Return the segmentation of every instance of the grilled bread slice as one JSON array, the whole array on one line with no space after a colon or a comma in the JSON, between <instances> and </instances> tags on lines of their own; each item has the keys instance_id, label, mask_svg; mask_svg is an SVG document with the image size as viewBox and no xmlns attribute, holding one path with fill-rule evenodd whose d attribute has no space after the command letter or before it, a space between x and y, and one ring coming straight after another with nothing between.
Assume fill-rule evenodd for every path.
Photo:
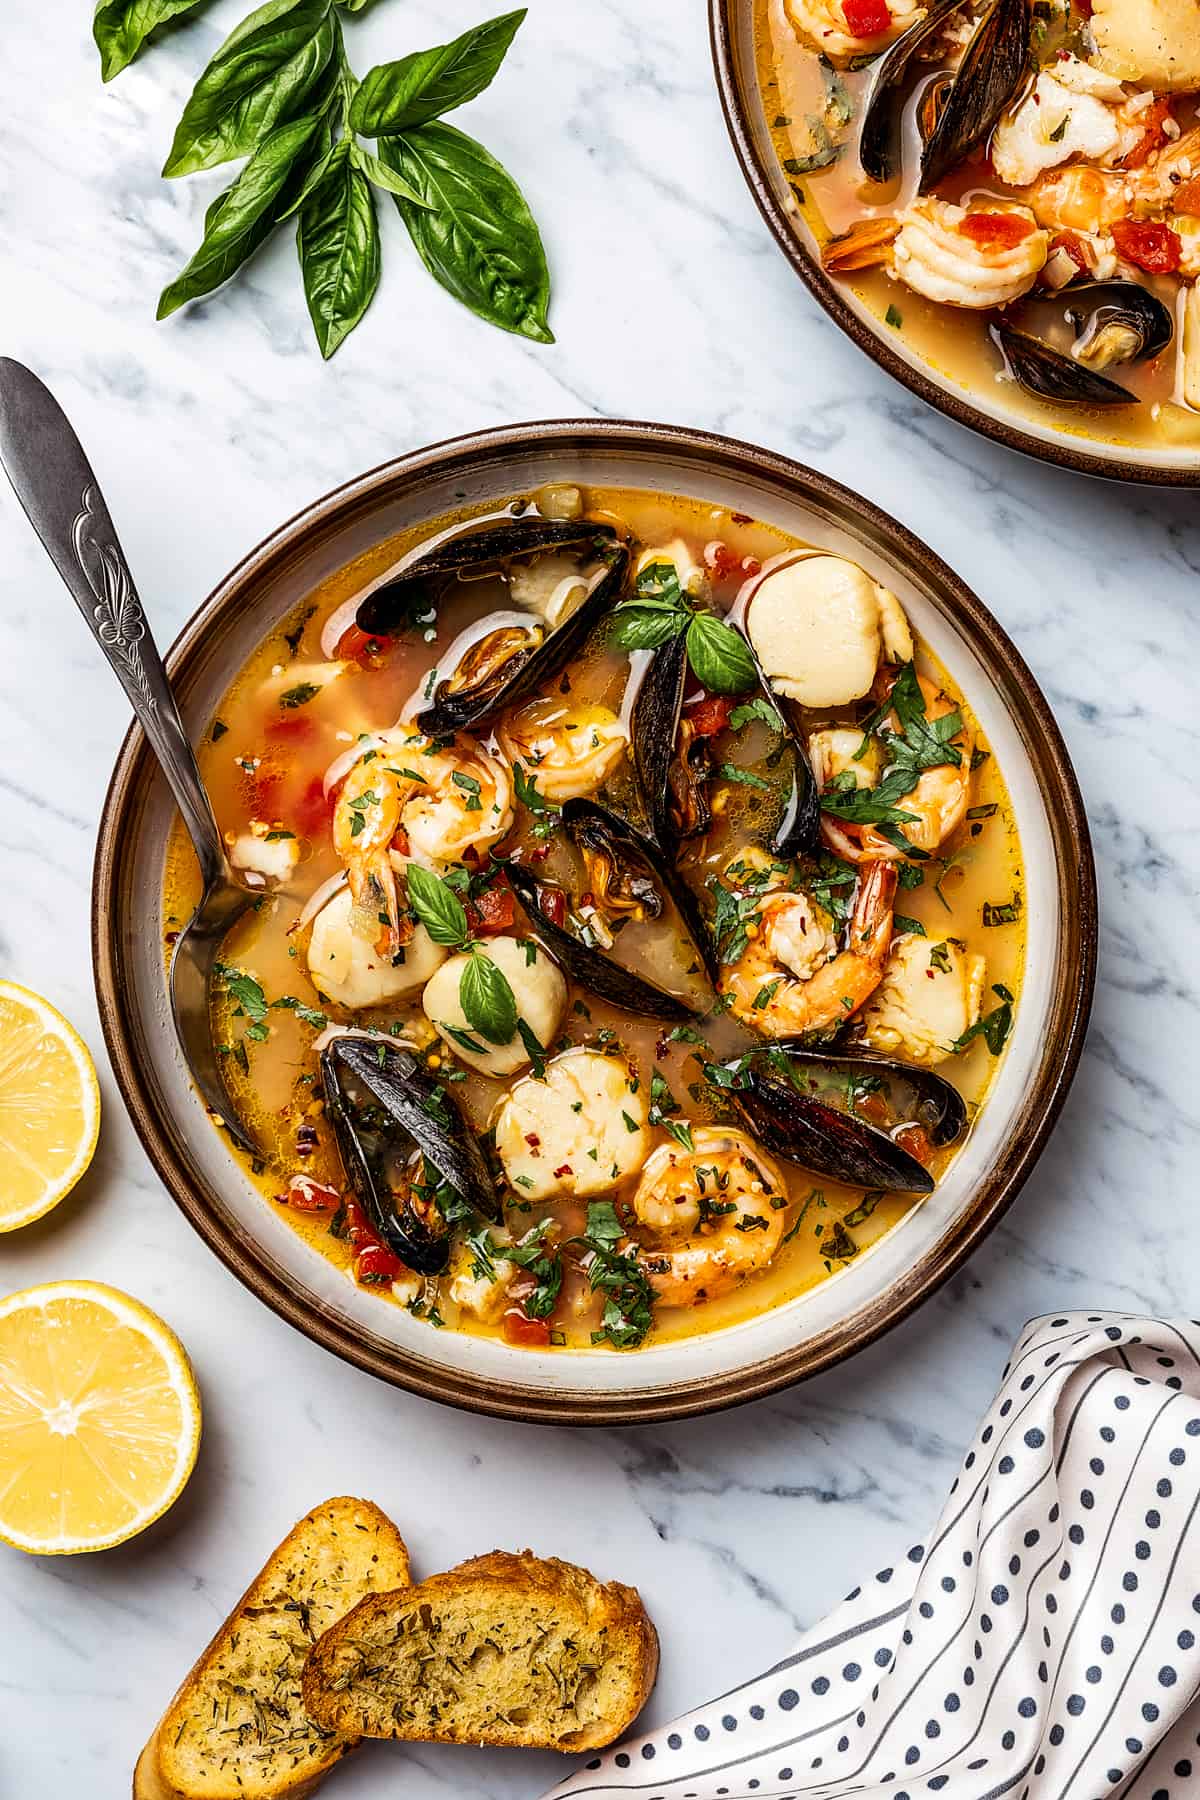
<instances>
[{"instance_id":1,"label":"grilled bread slice","mask_svg":"<svg viewBox=\"0 0 1200 1800\"><path fill-rule=\"evenodd\" d=\"M304 1658L316 1639L366 1595L404 1588L410 1579L407 1549L394 1525L374 1504L353 1498L333 1498L306 1515L279 1545L186 1678L138 1761L132 1789L135 1800L302 1800L355 1744L358 1737L315 1726L305 1715L299 1691Z\"/></svg>"},{"instance_id":2,"label":"grilled bread slice","mask_svg":"<svg viewBox=\"0 0 1200 1800\"><path fill-rule=\"evenodd\" d=\"M549 1748L572 1753L609 1744L629 1728L651 1692L658 1666L658 1638L636 1590L616 1583L603 1584L585 1570L560 1561L495 1551L403 1591L369 1596L325 1635L307 1656L302 1683L304 1706L315 1723L340 1734L437 1742Z\"/></svg>"}]
</instances>

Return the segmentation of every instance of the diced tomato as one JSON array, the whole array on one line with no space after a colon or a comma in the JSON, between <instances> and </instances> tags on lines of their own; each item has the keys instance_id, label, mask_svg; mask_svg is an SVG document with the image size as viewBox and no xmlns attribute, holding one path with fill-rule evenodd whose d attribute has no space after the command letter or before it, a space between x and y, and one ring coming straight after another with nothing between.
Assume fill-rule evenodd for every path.
<instances>
[{"instance_id":1,"label":"diced tomato","mask_svg":"<svg viewBox=\"0 0 1200 1800\"><path fill-rule=\"evenodd\" d=\"M303 1212L315 1212L335 1209L341 1202L341 1195L334 1187L318 1182L306 1174L296 1174L291 1177L286 1198L289 1205L295 1210Z\"/></svg>"},{"instance_id":2,"label":"diced tomato","mask_svg":"<svg viewBox=\"0 0 1200 1800\"><path fill-rule=\"evenodd\" d=\"M362 1286L386 1286L408 1272L400 1259L383 1245L375 1243L366 1246L357 1252L354 1263L355 1280Z\"/></svg>"},{"instance_id":3,"label":"diced tomato","mask_svg":"<svg viewBox=\"0 0 1200 1800\"><path fill-rule=\"evenodd\" d=\"M290 746L310 742L316 737L318 730L317 722L303 711L294 711L274 717L266 724L265 735L268 740Z\"/></svg>"},{"instance_id":4,"label":"diced tomato","mask_svg":"<svg viewBox=\"0 0 1200 1800\"><path fill-rule=\"evenodd\" d=\"M515 922L515 897L506 875L467 903L466 911L472 931L480 937L507 932Z\"/></svg>"},{"instance_id":5,"label":"diced tomato","mask_svg":"<svg viewBox=\"0 0 1200 1800\"><path fill-rule=\"evenodd\" d=\"M1200 214L1200 175L1180 184L1173 192L1171 204L1176 213L1192 215Z\"/></svg>"},{"instance_id":6,"label":"diced tomato","mask_svg":"<svg viewBox=\"0 0 1200 1800\"><path fill-rule=\"evenodd\" d=\"M1077 8L1084 17L1090 19L1093 15L1093 0L1075 0Z\"/></svg>"},{"instance_id":7,"label":"diced tomato","mask_svg":"<svg viewBox=\"0 0 1200 1800\"><path fill-rule=\"evenodd\" d=\"M505 1313L503 1319L503 1335L508 1344L520 1347L547 1348L550 1343L550 1325L545 1319L530 1319L520 1307L511 1307Z\"/></svg>"},{"instance_id":8,"label":"diced tomato","mask_svg":"<svg viewBox=\"0 0 1200 1800\"><path fill-rule=\"evenodd\" d=\"M329 829L332 819L334 802L332 796L327 797L324 792L322 777L316 776L311 779L290 808L290 820L299 835L310 838L322 837Z\"/></svg>"},{"instance_id":9,"label":"diced tomato","mask_svg":"<svg viewBox=\"0 0 1200 1800\"><path fill-rule=\"evenodd\" d=\"M397 829L392 838L390 847L402 855L406 856L410 854L411 846L407 830L402 826Z\"/></svg>"},{"instance_id":10,"label":"diced tomato","mask_svg":"<svg viewBox=\"0 0 1200 1800\"><path fill-rule=\"evenodd\" d=\"M1091 266L1084 243L1075 232L1064 231L1055 235L1050 241L1049 249L1051 253L1059 249L1063 250L1082 273L1090 273Z\"/></svg>"},{"instance_id":11,"label":"diced tomato","mask_svg":"<svg viewBox=\"0 0 1200 1800\"><path fill-rule=\"evenodd\" d=\"M383 636L364 633L356 624L351 624L343 634L337 645L336 654L340 660L368 661L377 659L385 653L390 646L391 639Z\"/></svg>"},{"instance_id":12,"label":"diced tomato","mask_svg":"<svg viewBox=\"0 0 1200 1800\"><path fill-rule=\"evenodd\" d=\"M1034 228L1031 221L1015 213L994 213L981 211L968 214L958 227L960 233L985 249L1014 247L1030 235Z\"/></svg>"},{"instance_id":13,"label":"diced tomato","mask_svg":"<svg viewBox=\"0 0 1200 1800\"><path fill-rule=\"evenodd\" d=\"M887 31L891 25L892 19L886 0L843 0L843 11L849 33L858 38L867 38Z\"/></svg>"},{"instance_id":14,"label":"diced tomato","mask_svg":"<svg viewBox=\"0 0 1200 1800\"><path fill-rule=\"evenodd\" d=\"M1136 169L1141 167L1167 142L1166 121L1172 117L1172 105L1170 97L1163 96L1153 101L1140 115L1143 126L1142 136L1129 152L1121 159L1117 166L1123 169Z\"/></svg>"},{"instance_id":15,"label":"diced tomato","mask_svg":"<svg viewBox=\"0 0 1200 1800\"><path fill-rule=\"evenodd\" d=\"M565 925L567 910L567 902L564 890L556 886L547 886L538 890L538 906L550 923L559 926Z\"/></svg>"},{"instance_id":16,"label":"diced tomato","mask_svg":"<svg viewBox=\"0 0 1200 1800\"><path fill-rule=\"evenodd\" d=\"M904 1127L895 1134L895 1141L919 1162L927 1167L932 1160L932 1146L924 1128L914 1123Z\"/></svg>"},{"instance_id":17,"label":"diced tomato","mask_svg":"<svg viewBox=\"0 0 1200 1800\"><path fill-rule=\"evenodd\" d=\"M283 781L283 771L269 763L262 766L249 777L248 785L253 816L260 819L273 819L277 813L277 804Z\"/></svg>"},{"instance_id":18,"label":"diced tomato","mask_svg":"<svg viewBox=\"0 0 1200 1800\"><path fill-rule=\"evenodd\" d=\"M1149 273L1172 273L1179 269L1182 253L1182 243L1179 235L1162 222L1150 221L1118 220L1113 223L1111 231L1118 253L1122 258Z\"/></svg>"},{"instance_id":19,"label":"diced tomato","mask_svg":"<svg viewBox=\"0 0 1200 1800\"><path fill-rule=\"evenodd\" d=\"M886 1124L888 1117L888 1106L880 1093L869 1093L855 1096L854 1109L856 1115L863 1117L877 1125Z\"/></svg>"},{"instance_id":20,"label":"diced tomato","mask_svg":"<svg viewBox=\"0 0 1200 1800\"><path fill-rule=\"evenodd\" d=\"M735 703L731 697L706 695L693 705L688 706L686 716L696 737L706 737L716 735L727 728Z\"/></svg>"}]
</instances>

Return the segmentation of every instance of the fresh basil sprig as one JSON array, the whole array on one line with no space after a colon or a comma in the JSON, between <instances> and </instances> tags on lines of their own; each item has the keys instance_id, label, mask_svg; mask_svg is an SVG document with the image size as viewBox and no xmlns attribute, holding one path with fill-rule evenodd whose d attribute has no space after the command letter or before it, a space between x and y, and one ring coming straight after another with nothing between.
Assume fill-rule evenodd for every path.
<instances>
[{"instance_id":1,"label":"fresh basil sprig","mask_svg":"<svg viewBox=\"0 0 1200 1800\"><path fill-rule=\"evenodd\" d=\"M415 863L409 863L405 870L405 883L410 904L432 940L439 945L455 949L463 948L469 940L468 919L463 905L451 888L437 876Z\"/></svg>"},{"instance_id":2,"label":"fresh basil sprig","mask_svg":"<svg viewBox=\"0 0 1200 1800\"><path fill-rule=\"evenodd\" d=\"M209 207L201 247L160 298L160 319L230 279L286 218L297 215L297 244L308 308L323 356L331 356L364 315L380 284L381 244L374 190L391 193L423 263L443 287L486 321L540 342L554 342L547 319L551 283L540 233L516 182L481 144L440 121L440 115L473 99L492 82L526 14L523 8L484 22L451 41L376 67L359 84L348 66L341 17L364 11L373 0L266 0L231 33L200 76L179 122L162 174L173 178L248 157L239 178ZM92 27L107 81L141 53L158 28L203 6L207 0L99 0ZM378 139L377 153L364 148L359 135Z\"/></svg>"},{"instance_id":3,"label":"fresh basil sprig","mask_svg":"<svg viewBox=\"0 0 1200 1800\"><path fill-rule=\"evenodd\" d=\"M515 995L506 976L485 950L471 940L469 921L461 901L445 881L416 864L407 865L405 879L410 905L433 941L445 947L469 952L459 983L459 1002L469 1026L488 1042L497 1045L509 1044L520 1030L527 1049L531 1038L540 1053L541 1047L520 1018Z\"/></svg>"},{"instance_id":4,"label":"fresh basil sprig","mask_svg":"<svg viewBox=\"0 0 1200 1800\"><path fill-rule=\"evenodd\" d=\"M633 595L614 609L613 644L624 650L656 649L685 633L687 657L698 680L711 694L734 695L747 691L757 680L756 666L746 642L736 630L712 614L698 609L682 588L673 564L663 562L649 564L638 576Z\"/></svg>"}]
</instances>

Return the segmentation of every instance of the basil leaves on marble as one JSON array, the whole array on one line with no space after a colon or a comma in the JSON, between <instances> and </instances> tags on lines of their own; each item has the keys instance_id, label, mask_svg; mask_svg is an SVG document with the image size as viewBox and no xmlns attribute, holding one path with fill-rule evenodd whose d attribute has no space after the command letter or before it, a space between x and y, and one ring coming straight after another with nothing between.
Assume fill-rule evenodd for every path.
<instances>
[{"instance_id":1,"label":"basil leaves on marble","mask_svg":"<svg viewBox=\"0 0 1200 1800\"><path fill-rule=\"evenodd\" d=\"M179 122L162 174L172 179L244 159L240 173L208 209L200 248L159 298L159 319L221 286L285 223L294 218L301 274L310 317L323 357L330 358L364 315L379 287L383 254L376 195L390 195L424 265L445 289L485 321L538 342L554 342L547 320L551 282L539 229L514 179L482 145L441 117L477 97L493 81L525 16L525 8L490 19L444 44L377 66L359 82L348 62L341 15L360 13L379 0L267 0L230 33L200 76ZM208 0L99 0L92 25L107 82L141 53L160 28L200 10Z\"/></svg>"}]
</instances>

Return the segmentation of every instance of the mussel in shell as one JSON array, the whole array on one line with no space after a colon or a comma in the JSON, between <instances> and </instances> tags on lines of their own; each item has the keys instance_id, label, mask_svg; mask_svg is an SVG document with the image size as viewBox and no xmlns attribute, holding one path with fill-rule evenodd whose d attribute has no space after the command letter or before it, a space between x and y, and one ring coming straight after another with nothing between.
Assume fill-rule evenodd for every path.
<instances>
[{"instance_id":1,"label":"mussel in shell","mask_svg":"<svg viewBox=\"0 0 1200 1800\"><path fill-rule=\"evenodd\" d=\"M997 318L989 328L991 337L1000 350L1010 374L1024 390L1037 398L1068 406L1099 408L1138 404L1138 396L1127 388L1053 348L1042 340Z\"/></svg>"},{"instance_id":2,"label":"mussel in shell","mask_svg":"<svg viewBox=\"0 0 1200 1800\"><path fill-rule=\"evenodd\" d=\"M671 813L672 782L671 773L687 675L686 638L681 634L652 652L634 701L630 717L630 752L649 836L665 851L676 835Z\"/></svg>"},{"instance_id":3,"label":"mussel in shell","mask_svg":"<svg viewBox=\"0 0 1200 1800\"><path fill-rule=\"evenodd\" d=\"M947 17L964 4L966 0L935 0L927 12L895 42L879 61L864 113L859 151L862 168L870 179L881 184L888 182L898 173L899 119L906 85L914 57Z\"/></svg>"},{"instance_id":4,"label":"mussel in shell","mask_svg":"<svg viewBox=\"0 0 1200 1800\"><path fill-rule=\"evenodd\" d=\"M1019 88L1028 66L1032 24L1029 0L992 0L967 48L953 80L941 104L932 131L922 150L919 192L926 195L977 148L984 145Z\"/></svg>"},{"instance_id":5,"label":"mussel in shell","mask_svg":"<svg viewBox=\"0 0 1200 1800\"><path fill-rule=\"evenodd\" d=\"M592 800L574 799L563 805L563 826L585 861L589 913L606 926L615 924L618 933L627 918L660 918L671 904L675 906L683 936L690 940L695 966L711 974L713 951L693 895L665 864L656 847L630 824ZM599 997L627 1011L663 1021L680 1022L703 1015L712 997L692 1000L669 992L613 959L606 948L571 929L567 921L579 904L560 887L518 863L508 864L509 879L541 940L568 976Z\"/></svg>"},{"instance_id":6,"label":"mussel in shell","mask_svg":"<svg viewBox=\"0 0 1200 1800\"><path fill-rule=\"evenodd\" d=\"M618 544L615 528L601 523L556 521L533 516L507 518L445 539L395 578L368 593L357 610L354 623L368 635L385 635L402 627L422 606L431 607L450 581L500 573L550 552L578 552L582 563L595 562L587 573L585 598L558 621L548 622L531 612L524 627L520 615L506 612L496 631L476 637L455 667L440 672L428 704L417 716L418 727L431 737L477 726L492 715L553 681L622 591L629 565L629 552Z\"/></svg>"},{"instance_id":7,"label":"mussel in shell","mask_svg":"<svg viewBox=\"0 0 1200 1800\"><path fill-rule=\"evenodd\" d=\"M864 1053L819 1052L787 1039L752 1051L727 1066L734 1079L727 1093L751 1133L769 1150L819 1175L856 1187L913 1193L930 1193L936 1185L928 1170L887 1131L824 1098L822 1078L865 1078L886 1085L894 1083L910 1090L916 1100L909 1123L920 1124L933 1146L952 1144L966 1128L966 1106L954 1085L933 1072Z\"/></svg>"},{"instance_id":8,"label":"mussel in shell","mask_svg":"<svg viewBox=\"0 0 1200 1800\"><path fill-rule=\"evenodd\" d=\"M408 1050L375 1038L347 1034L333 1039L321 1053L320 1064L326 1107L348 1181L370 1225L384 1244L418 1275L437 1275L447 1267L451 1237L441 1202L445 1190L489 1219L501 1217L500 1200L477 1138L444 1085Z\"/></svg>"},{"instance_id":9,"label":"mussel in shell","mask_svg":"<svg viewBox=\"0 0 1200 1800\"><path fill-rule=\"evenodd\" d=\"M1148 361L1168 349L1174 338L1174 320L1170 308L1152 292L1134 281L1114 281L1075 283L1063 293L1067 303L1066 317L1080 333L1071 348L1071 359L1094 371L1103 370L1117 363Z\"/></svg>"}]
</instances>

